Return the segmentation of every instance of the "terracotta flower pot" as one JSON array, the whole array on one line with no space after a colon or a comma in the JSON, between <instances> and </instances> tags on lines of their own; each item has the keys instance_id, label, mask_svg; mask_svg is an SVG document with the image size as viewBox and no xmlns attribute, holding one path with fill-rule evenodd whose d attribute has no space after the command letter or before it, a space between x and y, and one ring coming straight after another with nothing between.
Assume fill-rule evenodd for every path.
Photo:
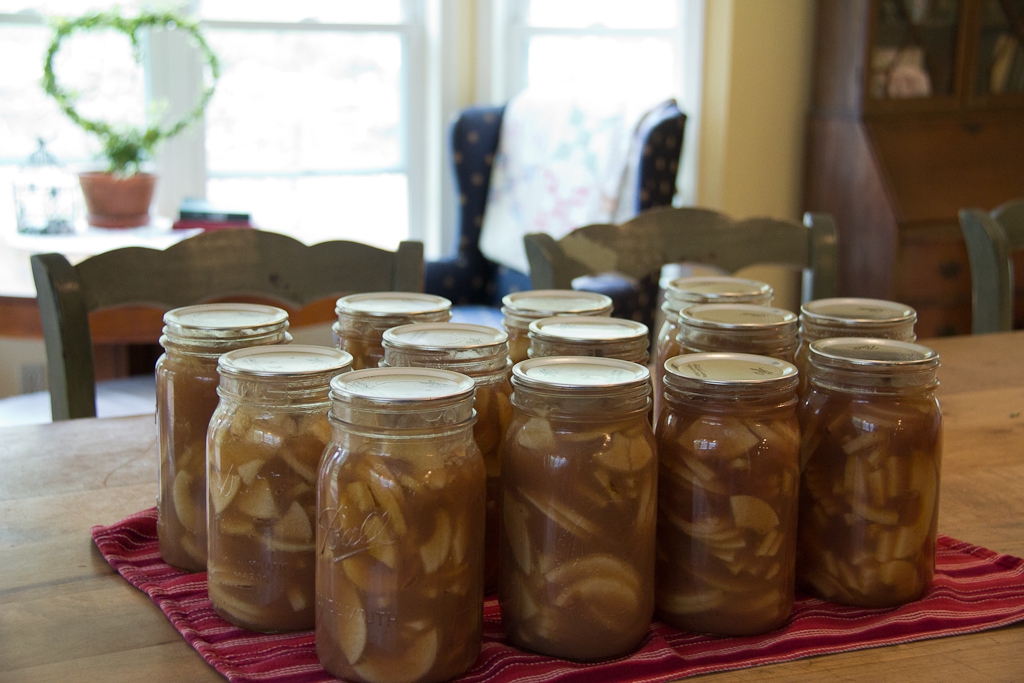
<instances>
[{"instance_id":1,"label":"terracotta flower pot","mask_svg":"<svg viewBox=\"0 0 1024 683\"><path fill-rule=\"evenodd\" d=\"M149 209L152 199L157 176L146 173L138 173L125 179L106 172L83 172L78 175L88 211L87 222L93 226L109 228L124 228L141 226L149 224Z\"/></svg>"}]
</instances>

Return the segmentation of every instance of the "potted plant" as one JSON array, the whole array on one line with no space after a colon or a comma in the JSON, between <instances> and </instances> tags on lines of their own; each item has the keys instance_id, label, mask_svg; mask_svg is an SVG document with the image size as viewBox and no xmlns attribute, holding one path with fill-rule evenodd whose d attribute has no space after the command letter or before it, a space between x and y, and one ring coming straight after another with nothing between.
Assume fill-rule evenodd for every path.
<instances>
[{"instance_id":1,"label":"potted plant","mask_svg":"<svg viewBox=\"0 0 1024 683\"><path fill-rule=\"evenodd\" d=\"M200 118L213 94L219 74L218 60L203 36L197 23L172 12L144 12L135 17L124 17L116 10L110 12L90 13L74 19L58 19L53 25L53 37L46 54L42 84L45 92L53 98L68 117L85 131L96 135L100 140L107 163L107 171L79 173L79 178L88 211L88 221L91 225L120 228L147 224L156 176L140 171L140 164L151 158L159 143L180 133ZM54 61L64 39L77 32L110 29L122 32L129 37L136 61L141 59L139 36L141 31L150 28L184 30L190 34L209 69L211 76L195 107L179 120L168 125L161 125L160 120L152 120L143 128L125 124L116 125L83 117L75 110L79 95L58 83L54 73Z\"/></svg>"}]
</instances>

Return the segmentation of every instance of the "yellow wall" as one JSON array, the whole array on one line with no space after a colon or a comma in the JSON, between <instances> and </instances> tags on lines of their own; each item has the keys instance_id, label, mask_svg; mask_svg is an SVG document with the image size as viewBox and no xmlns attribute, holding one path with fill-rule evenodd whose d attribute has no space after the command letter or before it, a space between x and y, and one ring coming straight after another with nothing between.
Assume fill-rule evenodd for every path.
<instances>
[{"instance_id":1,"label":"yellow wall","mask_svg":"<svg viewBox=\"0 0 1024 683\"><path fill-rule=\"evenodd\" d=\"M805 124L809 101L813 51L814 0L706 0L704 78L699 161L697 171L697 204L740 218L756 216L801 219ZM775 266L759 266L741 270L737 275L769 282L775 289L774 306L796 311L800 303L801 279L799 271Z\"/></svg>"},{"instance_id":2,"label":"yellow wall","mask_svg":"<svg viewBox=\"0 0 1024 683\"><path fill-rule=\"evenodd\" d=\"M698 204L739 217L760 215L798 219L801 213L805 123L809 100L813 45L814 0L707 0L701 143L697 180Z\"/></svg>"}]
</instances>

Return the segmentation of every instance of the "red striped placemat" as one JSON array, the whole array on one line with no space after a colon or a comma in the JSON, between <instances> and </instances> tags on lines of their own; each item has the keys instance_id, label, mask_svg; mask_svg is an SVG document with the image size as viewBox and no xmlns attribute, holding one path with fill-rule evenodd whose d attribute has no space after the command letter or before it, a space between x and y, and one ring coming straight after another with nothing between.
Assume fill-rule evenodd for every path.
<instances>
[{"instance_id":1,"label":"red striped placemat","mask_svg":"<svg viewBox=\"0 0 1024 683\"><path fill-rule=\"evenodd\" d=\"M476 664L460 681L629 681L657 682L808 657L986 630L1024 620L1024 561L940 535L938 544L936 577L924 599L896 609L864 609L844 607L811 598L799 598L787 626L766 635L741 638L720 638L690 634L654 622L640 649L627 657L595 664L580 664L524 652L505 643L496 599L486 601L483 646ZM324 672L318 663L312 632L266 635L232 626L214 613L207 595L206 574L186 574L167 565L160 559L156 531L156 508L137 513L111 526L93 526L92 536L107 561L133 585L147 593L200 655L231 681L251 683L301 683L337 680Z\"/></svg>"}]
</instances>

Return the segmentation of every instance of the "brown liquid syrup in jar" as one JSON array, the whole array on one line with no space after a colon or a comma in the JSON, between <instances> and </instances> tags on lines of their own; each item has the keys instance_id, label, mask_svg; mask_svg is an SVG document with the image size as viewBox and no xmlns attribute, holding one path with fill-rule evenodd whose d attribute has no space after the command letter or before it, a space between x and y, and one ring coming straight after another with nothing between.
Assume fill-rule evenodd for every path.
<instances>
[{"instance_id":1,"label":"brown liquid syrup in jar","mask_svg":"<svg viewBox=\"0 0 1024 683\"><path fill-rule=\"evenodd\" d=\"M899 341L864 338L834 338L810 343L810 388L801 406L800 417L803 435L797 579L807 590L826 600L862 607L891 607L922 597L934 576L942 438L940 409L934 394L939 356L927 347Z\"/></svg>"},{"instance_id":2,"label":"brown liquid syrup in jar","mask_svg":"<svg viewBox=\"0 0 1024 683\"><path fill-rule=\"evenodd\" d=\"M220 355L231 350L251 346L276 345L290 342L287 313L278 307L229 303L192 306L171 310L164 317L165 326L160 342L165 351L156 364L157 432L160 459L157 528L161 557L170 565L191 572L205 571L207 564L206 450L208 426L218 403L218 382L217 363Z\"/></svg>"},{"instance_id":3,"label":"brown liquid syrup in jar","mask_svg":"<svg viewBox=\"0 0 1024 683\"><path fill-rule=\"evenodd\" d=\"M769 284L758 281L724 276L682 277L671 281L665 291L665 300L661 307L666 317L655 341L653 384L654 415L656 420L660 412L663 396L664 362L682 353L677 339L680 311L692 305L714 303L739 303L770 306L773 296L773 289Z\"/></svg>"},{"instance_id":4,"label":"brown liquid syrup in jar","mask_svg":"<svg viewBox=\"0 0 1024 683\"><path fill-rule=\"evenodd\" d=\"M509 382L510 366L506 333L490 327L452 323L419 323L389 329L384 335L385 356L380 367L431 367L459 372L473 378L476 388L474 407L478 416L473 429L474 439L482 454L487 474L485 534L485 592L492 593L498 588L498 543L500 519L501 440L511 421L512 410L510 399L512 390Z\"/></svg>"},{"instance_id":5,"label":"brown liquid syrup in jar","mask_svg":"<svg viewBox=\"0 0 1024 683\"><path fill-rule=\"evenodd\" d=\"M530 323L536 320L556 316L597 316L606 317L611 315L613 308L613 301L605 295L591 292L571 290L532 290L507 294L502 300L503 327L508 334L510 360L515 364L529 357L530 340L528 335Z\"/></svg>"},{"instance_id":6,"label":"brown liquid syrup in jar","mask_svg":"<svg viewBox=\"0 0 1024 683\"><path fill-rule=\"evenodd\" d=\"M332 326L336 347L353 355L353 370L377 367L384 354L382 343L383 333L391 327L413 323L446 322L451 318L451 301L443 297L427 294L403 292L377 292L355 294L339 298L336 303L337 322Z\"/></svg>"},{"instance_id":7,"label":"brown liquid syrup in jar","mask_svg":"<svg viewBox=\"0 0 1024 683\"><path fill-rule=\"evenodd\" d=\"M528 354L530 358L557 356L584 356L614 358L644 365L648 363L648 327L641 323L621 318L586 316L558 316L532 321L529 326L530 347Z\"/></svg>"},{"instance_id":8,"label":"brown liquid syrup in jar","mask_svg":"<svg viewBox=\"0 0 1024 683\"><path fill-rule=\"evenodd\" d=\"M501 562L499 593L503 624L511 644L535 652L584 662L623 655L637 647L647 633L653 611L654 543L656 508L656 462L653 435L649 421L649 373L644 366L613 359L573 357L534 358L513 366L513 419L503 446Z\"/></svg>"},{"instance_id":9,"label":"brown liquid syrup in jar","mask_svg":"<svg viewBox=\"0 0 1024 683\"><path fill-rule=\"evenodd\" d=\"M795 361L801 375L799 394L804 397L807 387L809 343L820 339L844 337L862 337L891 339L913 343L916 339L914 328L917 318L916 310L898 302L861 298L831 298L811 301L802 305L800 315L800 342Z\"/></svg>"},{"instance_id":10,"label":"brown liquid syrup in jar","mask_svg":"<svg viewBox=\"0 0 1024 683\"><path fill-rule=\"evenodd\" d=\"M330 378L349 369L352 356L339 350L314 346L292 345L282 347L246 349L226 353L219 361L221 402L211 421L208 440L209 543L208 590L214 610L229 622L253 630L272 632L313 629L314 622L314 536L317 472L330 437L328 392Z\"/></svg>"},{"instance_id":11,"label":"brown liquid syrup in jar","mask_svg":"<svg viewBox=\"0 0 1024 683\"><path fill-rule=\"evenodd\" d=\"M380 683L388 681L429 682L448 680L468 670L477 659L482 638L485 489L485 468L472 434L474 380L462 374L429 368L386 368L342 374L332 382L332 441L320 473L318 495L316 648L321 663L329 673L347 680Z\"/></svg>"},{"instance_id":12,"label":"brown liquid syrup in jar","mask_svg":"<svg viewBox=\"0 0 1024 683\"><path fill-rule=\"evenodd\" d=\"M658 554L656 600L660 618L671 626L689 631L734 636L760 634L782 626L791 613L794 597L800 438L796 407L797 371L790 363L762 356L732 353L701 353L675 357L666 363L666 403L657 427L659 470Z\"/></svg>"}]
</instances>

